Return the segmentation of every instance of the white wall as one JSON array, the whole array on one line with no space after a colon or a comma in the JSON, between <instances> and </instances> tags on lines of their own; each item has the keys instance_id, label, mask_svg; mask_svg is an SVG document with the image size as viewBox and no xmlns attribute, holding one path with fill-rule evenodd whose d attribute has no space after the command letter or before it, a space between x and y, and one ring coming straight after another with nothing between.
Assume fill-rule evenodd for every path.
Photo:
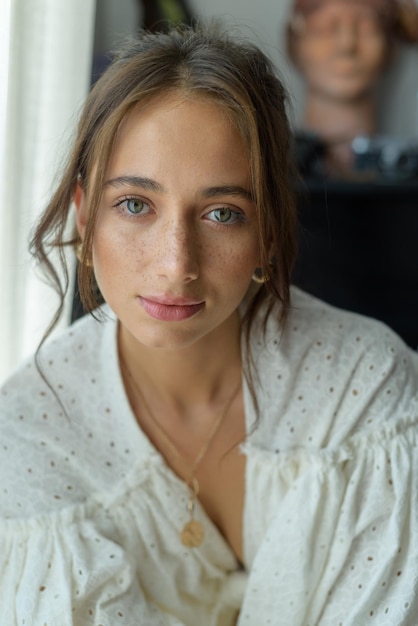
<instances>
[{"instance_id":1,"label":"white wall","mask_svg":"<svg viewBox=\"0 0 418 626\"><path fill-rule=\"evenodd\" d=\"M284 79L291 97L292 109L292 117L297 126L302 114L304 98L303 81L289 62L286 56L284 38L284 30L291 0L188 0L190 8L199 17L205 19L216 17L254 39L273 60ZM418 135L418 44L413 50L411 46L401 50L396 61L387 73L379 89L380 105L379 109L380 131L385 134L400 136ZM140 18L140 0L97 0L97 21L100 31L101 45L110 48L127 33L134 33Z\"/></svg>"}]
</instances>

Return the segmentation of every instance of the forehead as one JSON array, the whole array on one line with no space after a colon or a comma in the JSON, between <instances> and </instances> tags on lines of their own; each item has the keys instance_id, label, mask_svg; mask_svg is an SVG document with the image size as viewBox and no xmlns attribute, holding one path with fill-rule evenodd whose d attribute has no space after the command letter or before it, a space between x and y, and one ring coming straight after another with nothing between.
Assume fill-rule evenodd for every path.
<instances>
[{"instance_id":1,"label":"forehead","mask_svg":"<svg viewBox=\"0 0 418 626\"><path fill-rule=\"evenodd\" d=\"M148 176L169 180L175 176L177 180L191 180L193 176L201 180L205 177L222 179L248 176L250 168L249 152L229 112L221 105L212 99L185 95L181 93L170 93L155 98L135 106L124 118L119 128L108 165L108 175L133 173L134 169Z\"/></svg>"},{"instance_id":2,"label":"forehead","mask_svg":"<svg viewBox=\"0 0 418 626\"><path fill-rule=\"evenodd\" d=\"M157 95L133 106L124 117L117 129L113 146L113 154L131 142L132 134L142 138L156 141L156 148L161 149L168 146L170 141L176 140L186 143L190 142L191 138L197 139L201 137L202 147L215 147L224 143L223 136L230 141L242 144L241 148L245 151L245 141L233 112L223 104L212 98L206 96L174 91Z\"/></svg>"}]
</instances>

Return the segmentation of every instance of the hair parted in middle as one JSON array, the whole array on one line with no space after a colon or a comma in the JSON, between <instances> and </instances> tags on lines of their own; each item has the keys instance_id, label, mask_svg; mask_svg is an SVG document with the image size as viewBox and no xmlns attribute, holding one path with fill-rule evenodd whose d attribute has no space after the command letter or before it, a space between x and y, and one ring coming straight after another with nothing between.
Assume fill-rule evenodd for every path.
<instances>
[{"instance_id":1,"label":"hair parted in middle","mask_svg":"<svg viewBox=\"0 0 418 626\"><path fill-rule=\"evenodd\" d=\"M128 113L134 109L138 111L152 99L170 92L179 92L187 98L208 98L224 108L242 136L250 160L251 192L256 206L260 230L261 269L270 279L259 291L250 308L250 318L269 292L280 302L283 322L288 311L290 279L296 252L297 222L293 184L295 176L292 136L286 110L287 98L282 82L277 76L272 62L254 45L224 33L216 23L205 27L175 27L167 33L142 32L118 52L108 68L92 89L82 111L75 143L62 179L40 222L32 240L32 253L45 268L63 299L68 286L62 287L58 282L57 275L48 258L48 248L76 244L76 236L69 241L64 235L72 201L78 184L83 187L89 206L89 215L83 243L83 256L79 268L79 293L86 311L93 311L99 304L93 269L87 261L91 258L94 229L109 162L120 125Z\"/></svg>"}]
</instances>

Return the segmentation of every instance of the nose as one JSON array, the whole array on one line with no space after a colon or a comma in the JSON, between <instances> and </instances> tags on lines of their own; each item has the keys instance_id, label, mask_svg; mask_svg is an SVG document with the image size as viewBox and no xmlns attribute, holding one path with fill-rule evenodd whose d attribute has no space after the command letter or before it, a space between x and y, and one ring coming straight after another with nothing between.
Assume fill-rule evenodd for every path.
<instances>
[{"instance_id":1,"label":"nose","mask_svg":"<svg viewBox=\"0 0 418 626\"><path fill-rule=\"evenodd\" d=\"M197 278L199 274L199 245L198 238L195 226L190 222L182 218L176 219L168 220L162 227L158 243L158 275L167 278L171 283L178 284L191 282Z\"/></svg>"},{"instance_id":2,"label":"nose","mask_svg":"<svg viewBox=\"0 0 418 626\"><path fill-rule=\"evenodd\" d=\"M351 20L341 20L338 25L336 36L337 49L341 52L349 53L354 51L356 47L357 43L357 26L355 22Z\"/></svg>"}]
</instances>

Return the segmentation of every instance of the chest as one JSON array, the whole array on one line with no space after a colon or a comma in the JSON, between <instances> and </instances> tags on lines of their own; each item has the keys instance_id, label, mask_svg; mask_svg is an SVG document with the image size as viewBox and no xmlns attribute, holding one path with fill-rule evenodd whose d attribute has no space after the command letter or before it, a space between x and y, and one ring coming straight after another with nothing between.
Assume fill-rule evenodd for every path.
<instances>
[{"instance_id":1,"label":"chest","mask_svg":"<svg viewBox=\"0 0 418 626\"><path fill-rule=\"evenodd\" d=\"M240 443L244 441L246 429L242 401L238 401L233 408L231 417L219 430L199 463L192 473L197 482L198 488L198 499L205 512L223 536L240 562L243 562L243 521L245 494L246 456L241 452ZM193 440L187 430L170 433L172 437L176 436L176 448L182 450L182 454L173 454L173 446L167 446L167 439L149 423L145 425L148 437L163 456L168 466L180 478L186 482L190 480L190 471L201 449L200 444L192 446Z\"/></svg>"},{"instance_id":2,"label":"chest","mask_svg":"<svg viewBox=\"0 0 418 626\"><path fill-rule=\"evenodd\" d=\"M217 422L202 423L168 420L163 426L143 412L134 395L129 399L140 427L154 446L161 454L172 471L188 484L196 485L197 496L207 515L223 536L239 560L243 563L243 521L245 490L246 456L242 454L240 447L246 436L246 421L242 394L237 394L228 408L228 419L221 419L218 427Z\"/></svg>"},{"instance_id":3,"label":"chest","mask_svg":"<svg viewBox=\"0 0 418 626\"><path fill-rule=\"evenodd\" d=\"M199 464L193 473L198 489L198 499L205 512L223 536L241 563L244 561L243 548L243 520L245 500L246 466L246 456L241 452L240 444L245 438L245 418L241 411L237 410L230 420L219 431ZM194 452L189 459L190 466L186 469L182 459L174 457L169 454L165 455L166 462L175 473L186 482L190 477L189 469L194 457Z\"/></svg>"},{"instance_id":4,"label":"chest","mask_svg":"<svg viewBox=\"0 0 418 626\"><path fill-rule=\"evenodd\" d=\"M239 446L235 446L225 452L224 446L217 446L205 460L196 475L200 486L199 499L207 514L220 531L241 563L244 561L243 548L243 520L245 500L245 485L246 457L241 452Z\"/></svg>"}]
</instances>

